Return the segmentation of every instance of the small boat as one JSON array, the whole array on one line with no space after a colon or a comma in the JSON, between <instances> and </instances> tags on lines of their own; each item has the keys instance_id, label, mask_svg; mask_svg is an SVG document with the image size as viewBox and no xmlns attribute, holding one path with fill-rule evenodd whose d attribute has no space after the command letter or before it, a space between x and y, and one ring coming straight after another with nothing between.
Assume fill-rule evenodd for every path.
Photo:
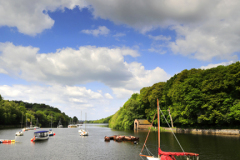
<instances>
[{"instance_id":1,"label":"small boat","mask_svg":"<svg viewBox=\"0 0 240 160\"><path fill-rule=\"evenodd\" d=\"M44 131L40 131L34 132L34 137L30 140L34 142L36 141L40 141L47 140L49 139L49 131L43 130Z\"/></svg>"},{"instance_id":2,"label":"small boat","mask_svg":"<svg viewBox=\"0 0 240 160\"><path fill-rule=\"evenodd\" d=\"M15 143L15 140L12 140L0 139L0 143Z\"/></svg>"},{"instance_id":3,"label":"small boat","mask_svg":"<svg viewBox=\"0 0 240 160\"><path fill-rule=\"evenodd\" d=\"M82 129L80 130L82 131L78 131L81 137L82 136L88 136L88 132Z\"/></svg>"},{"instance_id":4,"label":"small boat","mask_svg":"<svg viewBox=\"0 0 240 160\"><path fill-rule=\"evenodd\" d=\"M63 125L61 124L61 120L60 118L57 128L63 128Z\"/></svg>"},{"instance_id":5,"label":"small boat","mask_svg":"<svg viewBox=\"0 0 240 160\"><path fill-rule=\"evenodd\" d=\"M123 140L123 138L119 136L117 136L115 140L118 142L122 142Z\"/></svg>"},{"instance_id":6,"label":"small boat","mask_svg":"<svg viewBox=\"0 0 240 160\"><path fill-rule=\"evenodd\" d=\"M82 136L88 136L88 132L86 130L86 123L85 125L85 130L81 129L78 130L78 131L81 137ZM86 113L85 115L85 120L86 118ZM86 120L84 121L86 122Z\"/></svg>"},{"instance_id":7,"label":"small boat","mask_svg":"<svg viewBox=\"0 0 240 160\"><path fill-rule=\"evenodd\" d=\"M185 151L181 152L166 152L161 150L160 145L160 119L159 112L161 111L159 105L158 98L157 101L157 108L158 124L158 157L154 157L153 155L143 155L142 152L145 146L147 149L146 144L146 142L151 129L150 127L150 129L145 142L141 151L139 155L145 157L149 160L176 160L174 156L181 156L187 158L187 160L189 160L190 155L191 156L194 157L194 155L197 159L198 160L199 158L199 154L195 153L183 152ZM175 136L174 136L175 138L177 137ZM168 123L167 120L166 122ZM172 133L174 134L173 131ZM183 151L182 147L181 148ZM154 117L155 119L155 116ZM154 119L153 120L154 122Z\"/></svg>"},{"instance_id":8,"label":"small boat","mask_svg":"<svg viewBox=\"0 0 240 160\"><path fill-rule=\"evenodd\" d=\"M105 136L104 139L106 141L110 141L110 137Z\"/></svg>"},{"instance_id":9,"label":"small boat","mask_svg":"<svg viewBox=\"0 0 240 160\"><path fill-rule=\"evenodd\" d=\"M67 126L69 127L67 128L77 128L77 125L71 124Z\"/></svg>"},{"instance_id":10,"label":"small boat","mask_svg":"<svg viewBox=\"0 0 240 160\"><path fill-rule=\"evenodd\" d=\"M123 140L130 141L132 140L130 136L125 136L125 139Z\"/></svg>"},{"instance_id":11,"label":"small boat","mask_svg":"<svg viewBox=\"0 0 240 160\"><path fill-rule=\"evenodd\" d=\"M54 136L55 134L52 130L52 116L51 118L51 129L49 129L49 136Z\"/></svg>"},{"instance_id":12,"label":"small boat","mask_svg":"<svg viewBox=\"0 0 240 160\"><path fill-rule=\"evenodd\" d=\"M49 136L54 136L56 134L51 130L53 129L49 129Z\"/></svg>"},{"instance_id":13,"label":"small boat","mask_svg":"<svg viewBox=\"0 0 240 160\"><path fill-rule=\"evenodd\" d=\"M35 127L34 125L34 130L41 128L38 126L38 117L37 120Z\"/></svg>"},{"instance_id":14,"label":"small boat","mask_svg":"<svg viewBox=\"0 0 240 160\"><path fill-rule=\"evenodd\" d=\"M17 131L15 135L18 136L23 136L23 132L24 131L20 130L18 132Z\"/></svg>"}]
</instances>

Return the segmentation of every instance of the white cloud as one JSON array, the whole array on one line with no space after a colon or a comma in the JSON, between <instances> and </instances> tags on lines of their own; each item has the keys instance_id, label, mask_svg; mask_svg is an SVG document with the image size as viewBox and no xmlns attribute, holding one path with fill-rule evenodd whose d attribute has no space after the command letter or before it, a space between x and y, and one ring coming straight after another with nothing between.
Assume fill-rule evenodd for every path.
<instances>
[{"instance_id":1,"label":"white cloud","mask_svg":"<svg viewBox=\"0 0 240 160\"><path fill-rule=\"evenodd\" d=\"M229 2L222 0L213 1L205 0L152 0L148 1L144 0L132 0L130 4L128 0L105 0L104 2L101 0L53 0L49 1L43 0L14 0L0 1L0 2L0 26L18 27L17 28L19 32L30 35L36 35L46 29L50 29L54 24L54 20L49 17L48 11L53 12L59 9L64 10L65 7L71 9L75 7L83 8L86 7L90 9L94 16L113 21L117 24L125 24L137 29L143 33L160 27L163 28L170 28L176 32L177 37L170 37L174 40L169 45L169 46L175 54L179 54L201 60L223 59L234 60L238 58L236 53L240 51L240 34L239 30L240 26L240 1L236 0ZM83 32L95 35L106 35L110 32L106 27L102 26L95 30L85 30Z\"/></svg>"},{"instance_id":2,"label":"white cloud","mask_svg":"<svg viewBox=\"0 0 240 160\"><path fill-rule=\"evenodd\" d=\"M118 33L114 35L112 36L114 37L118 37L116 38L126 36L126 34L122 33Z\"/></svg>"},{"instance_id":3,"label":"white cloud","mask_svg":"<svg viewBox=\"0 0 240 160\"><path fill-rule=\"evenodd\" d=\"M91 108L92 109L101 110L99 104L109 104L109 99L104 97L101 93L95 92L91 90L84 87L68 86L55 85L51 86L23 85L15 85L11 86L5 85L1 85L3 86L0 86L1 95L4 99L11 100L20 100L25 102L34 103L44 103L44 104L59 108L61 111L66 113L71 116L79 116L82 110L87 110Z\"/></svg>"},{"instance_id":4,"label":"white cloud","mask_svg":"<svg viewBox=\"0 0 240 160\"><path fill-rule=\"evenodd\" d=\"M240 1L236 0L232 0L231 2L227 2L224 0L211 1L207 0L167 0L169 1L161 0L152 0L148 1L142 0L132 0L130 4L128 0L106 0L104 4L99 0L88 0L89 3L93 9L93 13L95 17L98 17L111 20L118 24L126 24L141 31L143 33L159 28L165 28L170 29L176 32L177 36L171 37L173 43L166 44L175 54L179 54L200 60L207 61L214 59L222 59L235 60L238 58L236 54L240 51L239 41L240 43L240 34L239 30L240 26ZM157 48L152 48L151 51L157 52ZM164 37L151 37L155 39L161 39Z\"/></svg>"},{"instance_id":5,"label":"white cloud","mask_svg":"<svg viewBox=\"0 0 240 160\"><path fill-rule=\"evenodd\" d=\"M138 91L134 92L134 91L123 88L112 88L113 92L116 96L117 98L124 99L131 97L132 94L135 93L140 92Z\"/></svg>"},{"instance_id":6,"label":"white cloud","mask_svg":"<svg viewBox=\"0 0 240 160\"><path fill-rule=\"evenodd\" d=\"M26 47L20 46L16 46L11 43L0 43L0 68L5 71L12 75L19 77L28 81L38 81L43 82L49 84L69 84L69 85L86 83L93 81L98 81L107 84L113 83L117 84L121 81L124 81L130 78L132 75L128 70L124 62L124 56L127 55L134 56L138 56L137 51L126 48L109 48L101 47L97 48L93 46L89 46L81 47L77 50L70 48L59 49L56 53L38 54L39 48L35 48L30 46Z\"/></svg>"},{"instance_id":7,"label":"white cloud","mask_svg":"<svg viewBox=\"0 0 240 160\"><path fill-rule=\"evenodd\" d=\"M39 82L50 85L56 84L63 85L72 85L98 81L112 88L124 88L127 90L133 91L140 90L142 87L149 86L157 82L165 81L171 77L162 69L158 67L152 70L146 70L142 64L136 62L128 63L124 61L124 56L129 55L134 57L138 56L137 51L125 47L121 48L112 48L88 46L82 47L76 50L71 48L59 49L56 53L40 54L38 53L39 49L30 46L26 47L20 46L16 46L11 43L0 43L0 69L5 71L10 75L24 79L28 81ZM79 92L79 88L74 88L67 87L66 89L70 88L70 95L83 94ZM94 97L99 98L100 94L92 94Z\"/></svg>"},{"instance_id":8,"label":"white cloud","mask_svg":"<svg viewBox=\"0 0 240 160\"><path fill-rule=\"evenodd\" d=\"M109 93L105 93L104 96L108 99L113 99L113 98Z\"/></svg>"},{"instance_id":9,"label":"white cloud","mask_svg":"<svg viewBox=\"0 0 240 160\"><path fill-rule=\"evenodd\" d=\"M235 62L233 61L229 61L231 62L224 62L216 64L210 64L206 66L201 66L200 69L207 69L216 67L221 65L226 66L231 64Z\"/></svg>"},{"instance_id":10,"label":"white cloud","mask_svg":"<svg viewBox=\"0 0 240 160\"><path fill-rule=\"evenodd\" d=\"M168 37L161 35L156 36L148 35L149 38L154 40L157 41L161 41L159 40L163 41L167 41L171 40L171 38L169 35Z\"/></svg>"},{"instance_id":11,"label":"white cloud","mask_svg":"<svg viewBox=\"0 0 240 160\"><path fill-rule=\"evenodd\" d=\"M99 26L98 29L92 30L83 30L80 32L87 34L91 34L95 36L104 35L108 35L110 31L107 27L103 26Z\"/></svg>"},{"instance_id":12,"label":"white cloud","mask_svg":"<svg viewBox=\"0 0 240 160\"><path fill-rule=\"evenodd\" d=\"M63 11L65 7L71 9L72 9L77 6L80 8L86 7L86 3L82 0L48 0L50 1L42 0L8 0L7 1L1 0L0 3L0 26L2 26L17 27L18 31L25 34L34 36L35 35L42 32L42 31L46 29L50 29L54 24L54 20L50 18L47 12L50 11L52 12L57 10L58 9L62 9Z\"/></svg>"}]
</instances>

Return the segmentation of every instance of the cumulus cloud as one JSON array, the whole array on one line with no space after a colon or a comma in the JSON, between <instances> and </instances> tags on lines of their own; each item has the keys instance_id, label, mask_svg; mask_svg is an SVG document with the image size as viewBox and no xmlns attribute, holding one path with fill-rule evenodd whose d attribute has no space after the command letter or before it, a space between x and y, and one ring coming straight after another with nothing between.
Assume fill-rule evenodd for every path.
<instances>
[{"instance_id":1,"label":"cumulus cloud","mask_svg":"<svg viewBox=\"0 0 240 160\"><path fill-rule=\"evenodd\" d=\"M6 43L0 43L0 69L5 71L10 75L22 78L28 81L39 82L46 84L72 85L98 81L112 88L124 88L132 91L141 89L142 87L149 86L156 82L165 81L171 77L162 69L158 67L152 70L146 70L142 64L136 62L128 63L124 61L124 56L129 55L135 57L139 56L137 51L125 47L121 48L112 48L88 46L80 47L78 49L66 48L60 49L55 53L41 54L39 53L39 48L35 48L31 46L23 47L25 46L16 46L13 44L8 42ZM110 95L104 95L108 98L111 98ZM76 92L71 91L71 95Z\"/></svg>"},{"instance_id":2,"label":"cumulus cloud","mask_svg":"<svg viewBox=\"0 0 240 160\"><path fill-rule=\"evenodd\" d=\"M77 6L80 8L86 7L86 3L82 0L48 0L50 1L42 0L16 0L18 1L12 0L6 0L8 1L1 0L0 3L0 26L18 27L17 28L20 33L21 33L34 36L35 35L42 32L42 31L46 29L50 29L54 24L54 20L50 18L47 12L50 11L52 12L57 10L58 9L62 9L63 11L65 7L71 9L72 9Z\"/></svg>"},{"instance_id":3,"label":"cumulus cloud","mask_svg":"<svg viewBox=\"0 0 240 160\"><path fill-rule=\"evenodd\" d=\"M233 61L229 61L231 62L224 62L216 64L210 64L206 66L201 66L200 69L207 69L216 67L221 65L226 66L231 64L235 62Z\"/></svg>"},{"instance_id":4,"label":"cumulus cloud","mask_svg":"<svg viewBox=\"0 0 240 160\"><path fill-rule=\"evenodd\" d=\"M90 34L95 36L104 35L108 35L110 31L107 27L103 26L99 26L98 29L92 30L82 30L81 32L86 34Z\"/></svg>"},{"instance_id":5,"label":"cumulus cloud","mask_svg":"<svg viewBox=\"0 0 240 160\"><path fill-rule=\"evenodd\" d=\"M105 93L104 96L108 99L113 99L113 98L109 93Z\"/></svg>"},{"instance_id":6,"label":"cumulus cloud","mask_svg":"<svg viewBox=\"0 0 240 160\"><path fill-rule=\"evenodd\" d=\"M171 43L166 44L174 53L200 60L207 61L214 59L222 59L235 60L239 57L235 54L240 51L240 46L238 45L240 41L240 33L238 28L240 28L240 9L239 11L240 1L234 0L230 2L226 2L225 0L212 1L204 0L196 0L192 1L186 0L152 0L148 1L142 0L134 0L130 3L126 0L116 1L108 0L103 3L99 0L89 0L88 3L90 3L95 17L98 17L111 20L118 24L126 24L141 31L143 33L159 28L169 28L176 32L177 36L173 39ZM157 52L156 48L152 49L152 51ZM159 39L156 37L151 37L154 39ZM161 39L164 37L158 37Z\"/></svg>"},{"instance_id":7,"label":"cumulus cloud","mask_svg":"<svg viewBox=\"0 0 240 160\"><path fill-rule=\"evenodd\" d=\"M0 85L0 89L2 97L4 97L4 99L11 100L19 100L31 103L42 103L59 108L61 111L66 112L72 116L78 116L78 112L80 116L81 110L95 109L97 111L99 108L99 104L109 104L109 97L104 99L105 95L109 95L111 95L109 93L105 93L104 95L98 92L95 92L91 90L84 87L68 86L57 85L49 86L41 86L33 85L29 86L25 85L15 85L11 86L5 85Z\"/></svg>"},{"instance_id":8,"label":"cumulus cloud","mask_svg":"<svg viewBox=\"0 0 240 160\"><path fill-rule=\"evenodd\" d=\"M163 41L167 41L171 40L171 37L169 36L167 37L162 35L156 36L148 35L149 38L154 40L157 41L161 41L159 40Z\"/></svg>"},{"instance_id":9,"label":"cumulus cloud","mask_svg":"<svg viewBox=\"0 0 240 160\"><path fill-rule=\"evenodd\" d=\"M240 26L240 1L234 0L227 2L224 0L213 1L205 0L149 0L133 0L130 2L127 0L105 0L104 2L101 0L53 0L49 1L41 0L17 0L0 1L0 26L18 27L17 28L19 32L30 35L35 35L42 32L45 29L50 29L54 24L54 20L49 17L48 12L53 12L59 9L64 10L65 7L71 9L75 7L83 8L86 7L91 11L95 18L100 18L110 20L118 24L126 24L126 25L137 29L141 32L144 33L157 28L170 28L175 31L177 35L168 45L175 54L179 54L201 60L208 61L214 59L224 59L235 60L239 57L235 54L240 51L239 40L240 42L240 34L239 30ZM84 30L83 32L97 36L98 35L106 35L110 32L106 27L102 26L95 30ZM164 37L151 37L154 39L164 39Z\"/></svg>"}]
</instances>

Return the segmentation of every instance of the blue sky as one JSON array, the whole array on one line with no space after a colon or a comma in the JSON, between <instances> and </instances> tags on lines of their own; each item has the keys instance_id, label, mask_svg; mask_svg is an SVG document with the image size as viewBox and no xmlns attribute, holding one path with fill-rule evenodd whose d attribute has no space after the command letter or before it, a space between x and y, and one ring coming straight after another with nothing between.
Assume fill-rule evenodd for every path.
<instances>
[{"instance_id":1,"label":"blue sky","mask_svg":"<svg viewBox=\"0 0 240 160\"><path fill-rule=\"evenodd\" d=\"M185 69L198 68L206 69L220 65L227 65L238 61L240 36L240 2L236 0L226 3L222 0L215 1L201 0L148 0L134 0L130 1L124 0L51 0L47 1L41 0L21 0L17 1L11 0L6 1L0 0L0 93L5 100L21 100L32 103L44 103L58 108L70 116L76 116L81 120L81 113L87 113L89 119L93 120L107 117L115 113L133 93L139 93L140 89L166 80Z\"/></svg>"}]
</instances>

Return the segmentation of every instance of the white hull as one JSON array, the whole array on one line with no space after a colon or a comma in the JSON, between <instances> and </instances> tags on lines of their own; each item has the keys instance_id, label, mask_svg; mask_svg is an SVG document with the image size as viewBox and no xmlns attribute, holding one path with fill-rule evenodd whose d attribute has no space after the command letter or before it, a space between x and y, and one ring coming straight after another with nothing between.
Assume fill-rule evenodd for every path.
<instances>
[{"instance_id":1,"label":"white hull","mask_svg":"<svg viewBox=\"0 0 240 160\"><path fill-rule=\"evenodd\" d=\"M48 140L50 138L48 137L35 137L35 140L33 141L39 141Z\"/></svg>"},{"instance_id":2,"label":"white hull","mask_svg":"<svg viewBox=\"0 0 240 160\"><path fill-rule=\"evenodd\" d=\"M82 129L78 130L78 131L81 137L82 136L88 136L88 132Z\"/></svg>"},{"instance_id":3,"label":"white hull","mask_svg":"<svg viewBox=\"0 0 240 160\"><path fill-rule=\"evenodd\" d=\"M62 127L64 126L60 125L56 128L64 128Z\"/></svg>"},{"instance_id":4,"label":"white hull","mask_svg":"<svg viewBox=\"0 0 240 160\"><path fill-rule=\"evenodd\" d=\"M161 158L151 157L147 157L148 160L161 160Z\"/></svg>"},{"instance_id":5,"label":"white hull","mask_svg":"<svg viewBox=\"0 0 240 160\"><path fill-rule=\"evenodd\" d=\"M16 136L23 136L23 133L21 132L16 132Z\"/></svg>"}]
</instances>

